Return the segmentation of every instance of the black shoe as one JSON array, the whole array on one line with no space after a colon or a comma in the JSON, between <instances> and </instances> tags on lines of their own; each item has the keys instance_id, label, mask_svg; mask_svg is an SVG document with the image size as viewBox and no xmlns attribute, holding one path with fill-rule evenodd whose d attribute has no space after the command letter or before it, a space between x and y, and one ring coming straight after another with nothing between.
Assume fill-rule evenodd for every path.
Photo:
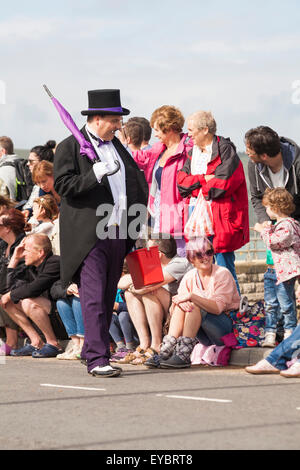
<instances>
[{"instance_id":1,"label":"black shoe","mask_svg":"<svg viewBox=\"0 0 300 470\"><path fill-rule=\"evenodd\" d=\"M145 361L144 365L151 368L160 368L161 361L163 361L162 357L158 354L154 354L154 355Z\"/></svg>"},{"instance_id":2,"label":"black shoe","mask_svg":"<svg viewBox=\"0 0 300 470\"><path fill-rule=\"evenodd\" d=\"M111 366L97 366L88 373L96 377L104 378L109 377L116 377L120 375L122 370L121 368L115 368Z\"/></svg>"},{"instance_id":3,"label":"black shoe","mask_svg":"<svg viewBox=\"0 0 300 470\"><path fill-rule=\"evenodd\" d=\"M189 361L183 361L180 357L175 354L173 354L170 358L166 360L162 360L160 363L160 367L163 368L187 368L191 367L191 362Z\"/></svg>"}]
</instances>

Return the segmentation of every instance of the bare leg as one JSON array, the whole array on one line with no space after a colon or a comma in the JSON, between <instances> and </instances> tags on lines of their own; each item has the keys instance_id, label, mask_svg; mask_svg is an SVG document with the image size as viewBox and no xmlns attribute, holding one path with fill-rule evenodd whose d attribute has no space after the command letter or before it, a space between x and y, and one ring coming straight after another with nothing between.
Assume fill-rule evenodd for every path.
<instances>
[{"instance_id":1,"label":"bare leg","mask_svg":"<svg viewBox=\"0 0 300 470\"><path fill-rule=\"evenodd\" d=\"M187 336L185 337L195 338L198 331L201 325L201 320L202 320L199 308L195 306L191 312L184 312L179 306L175 306L171 317L169 330L168 335L173 336L177 338L181 336Z\"/></svg>"},{"instance_id":2,"label":"bare leg","mask_svg":"<svg viewBox=\"0 0 300 470\"><path fill-rule=\"evenodd\" d=\"M53 331L49 317L49 315L51 308L51 304L49 300L42 297L26 299L20 301L21 307L24 312L38 327L43 333L46 339L46 342L56 347L59 347L59 344L57 340Z\"/></svg>"},{"instance_id":3,"label":"bare leg","mask_svg":"<svg viewBox=\"0 0 300 470\"><path fill-rule=\"evenodd\" d=\"M195 338L201 325L202 317L201 318L200 308L194 305L194 307L192 311L191 312L187 312L185 316L184 326L182 336L190 338Z\"/></svg>"},{"instance_id":4,"label":"bare leg","mask_svg":"<svg viewBox=\"0 0 300 470\"><path fill-rule=\"evenodd\" d=\"M38 348L42 347L43 343L40 337L37 332L33 327L31 323L27 317L21 309L20 304L21 303L15 304L11 300L5 307L6 311L16 324L22 328L29 338L31 343L34 347Z\"/></svg>"},{"instance_id":5,"label":"bare leg","mask_svg":"<svg viewBox=\"0 0 300 470\"><path fill-rule=\"evenodd\" d=\"M162 341L162 330L163 320L167 314L170 302L170 295L168 291L164 288L160 288L151 293L142 296L142 301L144 304L146 315L150 329L151 335L151 348L158 352L160 349L160 345Z\"/></svg>"},{"instance_id":6,"label":"bare leg","mask_svg":"<svg viewBox=\"0 0 300 470\"><path fill-rule=\"evenodd\" d=\"M150 347L151 342L150 337L147 319L143 302L141 296L134 294L130 292L126 291L125 296L127 307L132 321L134 325L139 338L140 343L140 347L145 350Z\"/></svg>"},{"instance_id":7,"label":"bare leg","mask_svg":"<svg viewBox=\"0 0 300 470\"><path fill-rule=\"evenodd\" d=\"M18 334L17 330L7 327L5 327L6 337L6 344L9 346L13 349L14 349L17 347L18 339Z\"/></svg>"}]
</instances>

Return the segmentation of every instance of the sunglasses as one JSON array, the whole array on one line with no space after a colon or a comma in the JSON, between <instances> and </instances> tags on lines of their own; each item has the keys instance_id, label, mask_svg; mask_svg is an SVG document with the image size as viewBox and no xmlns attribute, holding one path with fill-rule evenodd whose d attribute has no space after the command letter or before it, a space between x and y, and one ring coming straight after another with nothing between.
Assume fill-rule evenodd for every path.
<instances>
[{"instance_id":1,"label":"sunglasses","mask_svg":"<svg viewBox=\"0 0 300 470\"><path fill-rule=\"evenodd\" d=\"M215 254L213 249L210 249L204 252L197 252L193 255L198 259L201 259L214 256L214 254Z\"/></svg>"}]
</instances>

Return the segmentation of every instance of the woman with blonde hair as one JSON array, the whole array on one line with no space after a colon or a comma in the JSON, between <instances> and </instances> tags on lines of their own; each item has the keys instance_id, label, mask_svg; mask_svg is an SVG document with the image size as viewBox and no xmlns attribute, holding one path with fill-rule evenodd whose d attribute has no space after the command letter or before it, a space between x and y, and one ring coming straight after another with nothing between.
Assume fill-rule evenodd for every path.
<instances>
[{"instance_id":1,"label":"woman with blonde hair","mask_svg":"<svg viewBox=\"0 0 300 470\"><path fill-rule=\"evenodd\" d=\"M55 200L53 196L49 194L43 196L35 199L33 205L33 217L29 220L29 224L32 224L29 234L36 233L44 233L50 237L55 229L56 229L56 225L55 221L57 220L59 213L59 209Z\"/></svg>"},{"instance_id":2,"label":"woman with blonde hair","mask_svg":"<svg viewBox=\"0 0 300 470\"><path fill-rule=\"evenodd\" d=\"M155 136L160 140L148 150L133 151L133 155L134 159L138 165L144 172L149 188L148 210L151 217L151 225L154 233L169 233L176 239L178 255L185 256L185 242L183 237L184 221L184 203L176 184L176 177L177 173L183 166L186 160L188 151L192 148L192 144L187 134L183 133L184 118L180 110L174 106L164 105L154 111L151 117L150 123L155 132Z\"/></svg>"},{"instance_id":3,"label":"woman with blonde hair","mask_svg":"<svg viewBox=\"0 0 300 470\"><path fill-rule=\"evenodd\" d=\"M38 185L42 191L47 194L51 194L54 198L57 204L61 203L60 202L60 198L54 188L54 180L53 167L53 163L43 160L37 164L34 168L32 174L33 179L34 183Z\"/></svg>"}]
</instances>

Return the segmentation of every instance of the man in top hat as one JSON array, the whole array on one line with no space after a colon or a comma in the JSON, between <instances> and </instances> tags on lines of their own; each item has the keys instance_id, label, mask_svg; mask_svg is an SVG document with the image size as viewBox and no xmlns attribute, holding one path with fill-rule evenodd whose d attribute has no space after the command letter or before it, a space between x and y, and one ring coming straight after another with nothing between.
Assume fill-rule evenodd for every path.
<instances>
[{"instance_id":1,"label":"man in top hat","mask_svg":"<svg viewBox=\"0 0 300 470\"><path fill-rule=\"evenodd\" d=\"M112 367L109 362L110 356L110 343L109 330L118 282L122 271L124 258L134 245L138 233L133 235L128 228L135 216L128 213L134 203L146 208L147 200L147 185L144 177L132 158L114 134L121 129L123 115L128 115L131 111L121 106L119 90L114 89L94 90L88 92L89 108L80 114L87 116L87 123L81 130L82 134L92 144L99 161L93 164L86 156L80 154L80 146L74 137L70 136L57 146L54 164L55 189L61 197L60 223L61 277L64 285L75 281L79 286L79 292L83 315L85 331L85 340L81 356L87 363L88 372L97 377L113 377L120 374L120 368ZM111 176L105 176L109 172L114 171L119 166L120 170Z\"/></svg>"}]
</instances>

